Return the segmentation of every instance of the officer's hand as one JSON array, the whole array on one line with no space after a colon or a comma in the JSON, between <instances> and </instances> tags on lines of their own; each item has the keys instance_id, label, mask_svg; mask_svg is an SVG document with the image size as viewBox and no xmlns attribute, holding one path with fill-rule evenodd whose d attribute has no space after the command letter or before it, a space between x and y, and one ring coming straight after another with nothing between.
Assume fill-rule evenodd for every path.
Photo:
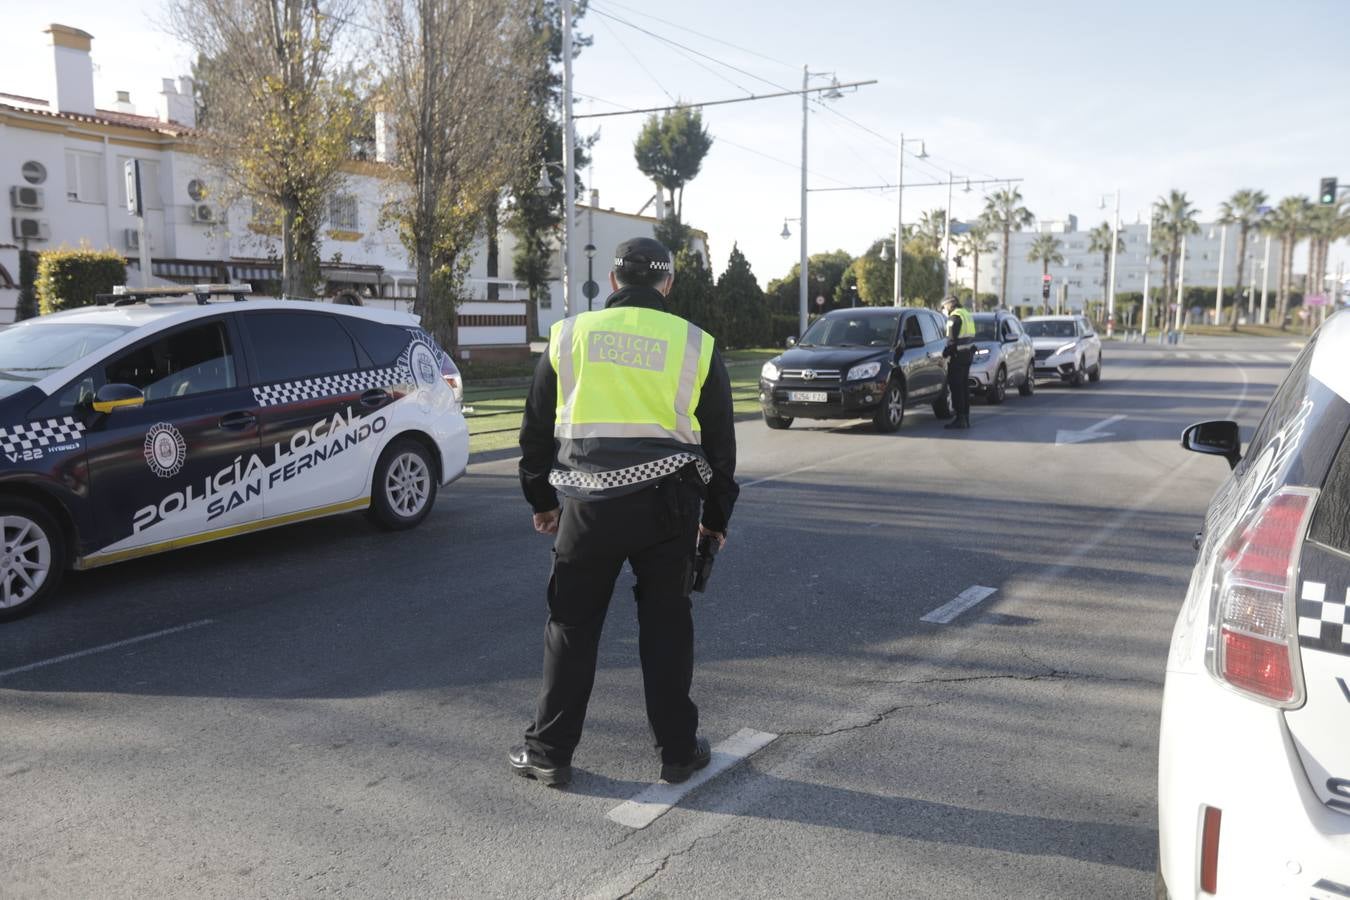
<instances>
[{"instance_id":1,"label":"officer's hand","mask_svg":"<svg viewBox=\"0 0 1350 900\"><path fill-rule=\"evenodd\" d=\"M699 537L711 536L717 539L719 551L724 548L727 540L725 532L715 532L706 528L700 523L699 530Z\"/></svg>"},{"instance_id":2,"label":"officer's hand","mask_svg":"<svg viewBox=\"0 0 1350 900\"><path fill-rule=\"evenodd\" d=\"M546 512L533 514L533 525L537 533L546 534L556 534L558 530L560 517L560 508L556 508Z\"/></svg>"}]
</instances>

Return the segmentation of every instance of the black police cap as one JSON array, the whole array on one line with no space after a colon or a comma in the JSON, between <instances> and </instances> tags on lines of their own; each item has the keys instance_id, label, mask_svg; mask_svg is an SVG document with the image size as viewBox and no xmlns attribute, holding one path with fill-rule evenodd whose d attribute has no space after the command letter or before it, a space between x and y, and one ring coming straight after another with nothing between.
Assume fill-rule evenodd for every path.
<instances>
[{"instance_id":1,"label":"black police cap","mask_svg":"<svg viewBox=\"0 0 1350 900\"><path fill-rule=\"evenodd\" d=\"M614 253L614 268L616 272L637 275L652 272L671 273L673 269L671 254L663 244L653 238L637 237L625 241L619 244Z\"/></svg>"}]
</instances>

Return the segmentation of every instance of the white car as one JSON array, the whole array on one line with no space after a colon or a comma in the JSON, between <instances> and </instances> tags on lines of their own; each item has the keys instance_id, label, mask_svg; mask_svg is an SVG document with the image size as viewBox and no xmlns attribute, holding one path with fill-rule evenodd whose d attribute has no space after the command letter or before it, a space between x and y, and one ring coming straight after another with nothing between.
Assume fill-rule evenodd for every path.
<instances>
[{"instance_id":1,"label":"white car","mask_svg":"<svg viewBox=\"0 0 1350 900\"><path fill-rule=\"evenodd\" d=\"M366 510L384 528L414 527L430 512L439 487L458 479L467 468L468 444L460 375L453 361L410 315L359 308L290 301L206 302L213 293L243 293L202 288L198 301L147 303L131 295L117 302L39 317L0 331L0 621L26 613L56 590L64 568L85 569L253 531L353 510Z\"/></svg>"},{"instance_id":2,"label":"white car","mask_svg":"<svg viewBox=\"0 0 1350 900\"><path fill-rule=\"evenodd\" d=\"M1159 897L1350 898L1350 509L1350 312L1333 316L1313 338L1280 385L1243 457L1235 422L1201 422L1184 432L1184 447L1227 457L1234 471L1213 499L1197 542L1199 555L1172 639L1166 671L1159 750Z\"/></svg>"},{"instance_id":3,"label":"white car","mask_svg":"<svg viewBox=\"0 0 1350 900\"><path fill-rule=\"evenodd\" d=\"M1080 315L1030 316L1022 321L1024 331L1032 340L1035 356L1035 373L1038 378L1056 378L1078 388L1089 381L1098 383L1102 374L1102 348L1100 340L1088 318Z\"/></svg>"}]
</instances>

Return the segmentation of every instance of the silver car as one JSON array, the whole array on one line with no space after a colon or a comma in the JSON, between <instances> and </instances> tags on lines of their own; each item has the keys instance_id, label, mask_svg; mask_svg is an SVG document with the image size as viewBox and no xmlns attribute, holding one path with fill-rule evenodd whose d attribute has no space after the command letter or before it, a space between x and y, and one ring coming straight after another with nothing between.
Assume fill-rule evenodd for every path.
<instances>
[{"instance_id":1,"label":"silver car","mask_svg":"<svg viewBox=\"0 0 1350 900\"><path fill-rule=\"evenodd\" d=\"M1037 376L1043 378L1056 378L1078 388L1089 381L1099 382L1102 371L1102 348L1100 339L1088 319L1083 315L1031 316L1024 323L1024 329L1032 338L1035 350Z\"/></svg>"},{"instance_id":2,"label":"silver car","mask_svg":"<svg viewBox=\"0 0 1350 900\"><path fill-rule=\"evenodd\" d=\"M1002 404L1010 387L1016 387L1021 396L1029 396L1035 391L1035 364L1032 340L1025 332L1016 316L1004 310L990 313L975 313L975 353L970 372L970 384L972 392L982 394L989 405Z\"/></svg>"}]
</instances>

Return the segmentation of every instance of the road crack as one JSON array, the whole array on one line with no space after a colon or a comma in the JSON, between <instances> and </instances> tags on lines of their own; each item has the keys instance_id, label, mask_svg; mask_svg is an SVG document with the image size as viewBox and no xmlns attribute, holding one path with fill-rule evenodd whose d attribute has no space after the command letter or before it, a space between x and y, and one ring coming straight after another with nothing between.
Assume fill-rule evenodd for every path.
<instances>
[{"instance_id":1,"label":"road crack","mask_svg":"<svg viewBox=\"0 0 1350 900\"><path fill-rule=\"evenodd\" d=\"M659 860L656 868L651 872L633 885L625 892L617 896L616 900L624 900L631 897L644 885L653 880L663 873L674 858L689 854L699 842L715 835L701 835L696 837L685 846L667 853Z\"/></svg>"}]
</instances>

